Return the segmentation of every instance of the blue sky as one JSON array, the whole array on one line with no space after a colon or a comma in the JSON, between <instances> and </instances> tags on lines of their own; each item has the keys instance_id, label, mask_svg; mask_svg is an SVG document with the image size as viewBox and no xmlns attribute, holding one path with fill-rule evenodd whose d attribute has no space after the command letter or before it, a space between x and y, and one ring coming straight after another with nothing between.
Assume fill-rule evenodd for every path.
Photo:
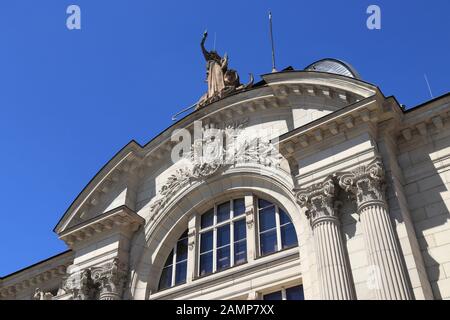
<instances>
[{"instance_id":1,"label":"blue sky","mask_svg":"<svg viewBox=\"0 0 450 320\"><path fill-rule=\"evenodd\" d=\"M423 74L428 76L434 97L449 91L450 5L449 0L417 1L346 0L282 1L227 1L63 0L2 0L0 4L0 140L2 151L0 159L0 277L65 250L65 246L52 231L58 220L85 185L116 152L133 138L143 145L171 123L171 115L195 102L205 91L205 64L198 45L206 27L211 35L206 45L211 48L215 32L218 53L229 52L230 67L239 71L242 81L246 81L248 72L258 75L271 72L270 44L268 38L267 11L272 9L278 70L290 65L299 70L321 58L330 57L342 59L352 64L366 81L377 84L386 95L395 95L400 102L410 107L431 99ZM366 26L366 9L371 3L381 6L381 30L368 30ZM81 7L81 30L67 30L66 25L66 9L72 3Z\"/></svg>"}]
</instances>

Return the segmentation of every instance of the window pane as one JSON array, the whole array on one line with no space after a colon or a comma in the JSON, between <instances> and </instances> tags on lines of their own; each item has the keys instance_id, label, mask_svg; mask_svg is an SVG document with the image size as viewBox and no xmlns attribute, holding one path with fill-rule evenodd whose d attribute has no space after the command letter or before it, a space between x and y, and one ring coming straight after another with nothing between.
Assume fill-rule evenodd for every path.
<instances>
[{"instance_id":1,"label":"window pane","mask_svg":"<svg viewBox=\"0 0 450 320\"><path fill-rule=\"evenodd\" d=\"M276 230L271 230L260 234L261 255L263 255L271 253L277 251L277 241Z\"/></svg>"},{"instance_id":2,"label":"window pane","mask_svg":"<svg viewBox=\"0 0 450 320\"><path fill-rule=\"evenodd\" d=\"M282 247L283 249L289 247L291 247L297 245L297 239L294 227L292 223L285 225L280 228L281 234Z\"/></svg>"},{"instance_id":3,"label":"window pane","mask_svg":"<svg viewBox=\"0 0 450 320\"><path fill-rule=\"evenodd\" d=\"M227 268L230 267L230 245L217 249L217 271L222 270Z\"/></svg>"},{"instance_id":4,"label":"window pane","mask_svg":"<svg viewBox=\"0 0 450 320\"><path fill-rule=\"evenodd\" d=\"M187 253L188 239L186 238L183 239L178 241L177 245L176 260L178 262L182 261L187 259Z\"/></svg>"},{"instance_id":5,"label":"window pane","mask_svg":"<svg viewBox=\"0 0 450 320\"><path fill-rule=\"evenodd\" d=\"M185 261L176 264L175 279L175 285L180 284L186 282L187 268L187 261Z\"/></svg>"},{"instance_id":6,"label":"window pane","mask_svg":"<svg viewBox=\"0 0 450 320\"><path fill-rule=\"evenodd\" d=\"M209 226L213 225L214 213L214 209L212 209L208 211L201 216L201 228L205 228Z\"/></svg>"},{"instance_id":7,"label":"window pane","mask_svg":"<svg viewBox=\"0 0 450 320\"><path fill-rule=\"evenodd\" d=\"M231 219L230 218L230 202L225 202L227 203L220 204L217 208L217 223Z\"/></svg>"},{"instance_id":8,"label":"window pane","mask_svg":"<svg viewBox=\"0 0 450 320\"><path fill-rule=\"evenodd\" d=\"M166 267L172 264L173 262L173 250L172 250L169 255L165 263L164 267Z\"/></svg>"},{"instance_id":9,"label":"window pane","mask_svg":"<svg viewBox=\"0 0 450 320\"><path fill-rule=\"evenodd\" d=\"M281 291L276 291L278 292L272 292L274 293L267 294L263 296L263 300L282 300L282 295Z\"/></svg>"},{"instance_id":10,"label":"window pane","mask_svg":"<svg viewBox=\"0 0 450 320\"><path fill-rule=\"evenodd\" d=\"M213 232L212 230L201 234L201 238L200 251L203 252L209 251L212 250L213 246Z\"/></svg>"},{"instance_id":11,"label":"window pane","mask_svg":"<svg viewBox=\"0 0 450 320\"><path fill-rule=\"evenodd\" d=\"M244 263L247 261L247 253L246 240L242 240L244 241L235 242L234 245L234 264L236 265Z\"/></svg>"},{"instance_id":12,"label":"window pane","mask_svg":"<svg viewBox=\"0 0 450 320\"><path fill-rule=\"evenodd\" d=\"M237 199L233 200L233 216L236 217L240 215L245 213L245 203L243 198L239 199Z\"/></svg>"},{"instance_id":13,"label":"window pane","mask_svg":"<svg viewBox=\"0 0 450 320\"><path fill-rule=\"evenodd\" d=\"M217 247L219 247L230 244L230 225L228 224L226 225L221 227L217 229Z\"/></svg>"},{"instance_id":14,"label":"window pane","mask_svg":"<svg viewBox=\"0 0 450 320\"><path fill-rule=\"evenodd\" d=\"M235 222L234 223L234 241L238 241L246 238L246 224L245 219L242 219Z\"/></svg>"},{"instance_id":15,"label":"window pane","mask_svg":"<svg viewBox=\"0 0 450 320\"><path fill-rule=\"evenodd\" d=\"M200 264L199 275L202 276L207 274L212 273L213 261L213 256L212 252L207 252L209 253L201 254L200 257Z\"/></svg>"},{"instance_id":16,"label":"window pane","mask_svg":"<svg viewBox=\"0 0 450 320\"><path fill-rule=\"evenodd\" d=\"M273 206L259 211L259 227L260 231L263 231L275 228L276 224L275 215L275 207Z\"/></svg>"},{"instance_id":17,"label":"window pane","mask_svg":"<svg viewBox=\"0 0 450 320\"><path fill-rule=\"evenodd\" d=\"M164 268L163 269L159 284L159 289L163 289L171 287L172 275L172 266Z\"/></svg>"},{"instance_id":18,"label":"window pane","mask_svg":"<svg viewBox=\"0 0 450 320\"><path fill-rule=\"evenodd\" d=\"M270 202L262 199L258 199L258 208L261 209L265 208L266 207L274 205Z\"/></svg>"},{"instance_id":19,"label":"window pane","mask_svg":"<svg viewBox=\"0 0 450 320\"><path fill-rule=\"evenodd\" d=\"M279 209L280 225L285 225L283 224L291 223L291 220L285 211L280 208Z\"/></svg>"},{"instance_id":20,"label":"window pane","mask_svg":"<svg viewBox=\"0 0 450 320\"><path fill-rule=\"evenodd\" d=\"M304 297L303 286L300 285L300 286L293 287L286 289L286 299L289 300L304 300Z\"/></svg>"}]
</instances>

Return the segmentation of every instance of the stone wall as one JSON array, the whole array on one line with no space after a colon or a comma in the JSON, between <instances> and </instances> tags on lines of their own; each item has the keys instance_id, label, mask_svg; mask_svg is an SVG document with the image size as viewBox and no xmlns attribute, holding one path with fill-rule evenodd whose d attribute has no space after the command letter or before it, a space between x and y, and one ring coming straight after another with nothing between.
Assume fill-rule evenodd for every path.
<instances>
[{"instance_id":1,"label":"stone wall","mask_svg":"<svg viewBox=\"0 0 450 320\"><path fill-rule=\"evenodd\" d=\"M450 226L449 222L450 200L450 122L446 119L442 128L438 130L429 125L425 135L415 134L410 140L400 139L398 146L398 161L404 174L405 183L404 188L407 201L426 268L427 275L432 287L434 298L439 299L450 299ZM417 110L412 112L421 112Z\"/></svg>"}]
</instances>

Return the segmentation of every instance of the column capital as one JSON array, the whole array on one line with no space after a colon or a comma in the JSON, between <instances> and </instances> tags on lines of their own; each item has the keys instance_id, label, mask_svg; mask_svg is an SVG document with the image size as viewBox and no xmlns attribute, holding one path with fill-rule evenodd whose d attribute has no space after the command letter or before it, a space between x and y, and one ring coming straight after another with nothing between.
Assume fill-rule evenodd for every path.
<instances>
[{"instance_id":1,"label":"column capital","mask_svg":"<svg viewBox=\"0 0 450 320\"><path fill-rule=\"evenodd\" d=\"M330 219L337 220L337 213L335 200L336 192L335 184L332 178L328 177L323 182L317 183L305 188L296 189L296 197L297 201L302 207L306 208L305 214L313 226L318 222L325 219Z\"/></svg>"},{"instance_id":2,"label":"column capital","mask_svg":"<svg viewBox=\"0 0 450 320\"><path fill-rule=\"evenodd\" d=\"M369 164L361 166L349 172L338 173L335 175L341 188L350 193L355 195L358 207L358 212L360 212L362 208L371 203L375 203L386 206L385 195L385 172L382 163L378 159Z\"/></svg>"}]
</instances>

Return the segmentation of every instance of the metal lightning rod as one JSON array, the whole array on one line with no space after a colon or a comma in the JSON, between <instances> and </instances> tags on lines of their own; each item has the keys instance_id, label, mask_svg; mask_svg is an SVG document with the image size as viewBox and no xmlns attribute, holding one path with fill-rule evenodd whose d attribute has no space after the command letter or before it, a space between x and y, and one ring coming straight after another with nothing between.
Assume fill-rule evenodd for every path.
<instances>
[{"instance_id":1,"label":"metal lightning rod","mask_svg":"<svg viewBox=\"0 0 450 320\"><path fill-rule=\"evenodd\" d=\"M424 76L424 77L427 84L430 95L433 100L434 97L432 93L430 85L427 77L425 73Z\"/></svg>"},{"instance_id":2,"label":"metal lightning rod","mask_svg":"<svg viewBox=\"0 0 450 320\"><path fill-rule=\"evenodd\" d=\"M274 42L273 38L272 23L272 14L270 10L269 12L269 17L270 35L271 44L272 54L272 72L277 72L275 65L275 57Z\"/></svg>"}]
</instances>

